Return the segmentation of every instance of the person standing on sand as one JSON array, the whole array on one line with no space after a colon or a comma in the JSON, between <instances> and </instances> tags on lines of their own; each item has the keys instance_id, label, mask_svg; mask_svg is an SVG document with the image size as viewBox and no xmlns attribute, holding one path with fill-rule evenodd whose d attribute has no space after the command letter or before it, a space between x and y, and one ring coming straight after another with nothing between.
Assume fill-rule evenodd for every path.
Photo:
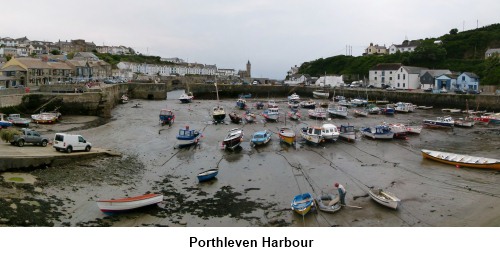
<instances>
[{"instance_id":1,"label":"person standing on sand","mask_svg":"<svg viewBox=\"0 0 500 257\"><path fill-rule=\"evenodd\" d=\"M338 189L340 200L341 205L346 205L345 202L346 189L343 187L344 186L338 183L335 183L335 187L338 188Z\"/></svg>"}]
</instances>

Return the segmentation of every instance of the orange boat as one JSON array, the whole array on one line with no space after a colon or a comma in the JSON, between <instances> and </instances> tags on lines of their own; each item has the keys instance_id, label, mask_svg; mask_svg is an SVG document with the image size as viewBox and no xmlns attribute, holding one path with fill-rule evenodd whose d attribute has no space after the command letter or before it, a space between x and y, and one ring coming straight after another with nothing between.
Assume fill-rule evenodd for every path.
<instances>
[{"instance_id":1,"label":"orange boat","mask_svg":"<svg viewBox=\"0 0 500 257\"><path fill-rule=\"evenodd\" d=\"M284 142L290 145L292 145L294 144L296 140L296 136L295 132L292 129L285 127L281 128L280 127L278 135L280 139L280 142Z\"/></svg>"},{"instance_id":2,"label":"orange boat","mask_svg":"<svg viewBox=\"0 0 500 257\"><path fill-rule=\"evenodd\" d=\"M488 169L500 170L500 160L498 159L471 156L467 155L451 153L424 149L421 150L423 158L426 158L440 162L457 166Z\"/></svg>"}]
</instances>

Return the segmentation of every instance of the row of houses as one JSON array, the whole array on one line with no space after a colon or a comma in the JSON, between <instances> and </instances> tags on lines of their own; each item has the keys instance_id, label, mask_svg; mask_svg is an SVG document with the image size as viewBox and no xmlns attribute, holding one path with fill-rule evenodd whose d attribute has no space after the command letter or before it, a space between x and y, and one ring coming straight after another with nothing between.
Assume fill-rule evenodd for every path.
<instances>
[{"instance_id":1,"label":"row of houses","mask_svg":"<svg viewBox=\"0 0 500 257\"><path fill-rule=\"evenodd\" d=\"M383 64L378 64L369 70L369 79L368 84L380 88L391 86L400 89L412 90L417 89L435 89L458 90L479 90L479 78L476 74L469 72L463 72L459 73L448 70L437 70L420 67L405 66L400 63L381 63Z\"/></svg>"},{"instance_id":2,"label":"row of houses","mask_svg":"<svg viewBox=\"0 0 500 257\"><path fill-rule=\"evenodd\" d=\"M43 54L48 54L56 50L62 53L90 52L95 51L99 53L106 53L118 55L133 54L136 52L132 48L124 46L98 46L92 42L87 42L83 39L79 39L67 41L50 42L44 41L33 41L25 37L15 39L8 37L0 38L0 57L4 57L8 56L15 57L25 57Z\"/></svg>"}]
</instances>

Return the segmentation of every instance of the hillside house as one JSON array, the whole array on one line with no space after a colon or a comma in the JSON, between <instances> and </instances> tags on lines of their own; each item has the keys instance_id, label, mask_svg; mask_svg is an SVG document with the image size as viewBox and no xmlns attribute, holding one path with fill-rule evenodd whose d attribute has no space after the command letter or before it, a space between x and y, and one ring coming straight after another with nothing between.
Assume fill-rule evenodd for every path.
<instances>
[{"instance_id":1,"label":"hillside house","mask_svg":"<svg viewBox=\"0 0 500 257\"><path fill-rule=\"evenodd\" d=\"M458 77L456 83L456 89L467 90L465 91L474 90L479 90L479 78L476 74L469 72L462 72Z\"/></svg>"}]
</instances>

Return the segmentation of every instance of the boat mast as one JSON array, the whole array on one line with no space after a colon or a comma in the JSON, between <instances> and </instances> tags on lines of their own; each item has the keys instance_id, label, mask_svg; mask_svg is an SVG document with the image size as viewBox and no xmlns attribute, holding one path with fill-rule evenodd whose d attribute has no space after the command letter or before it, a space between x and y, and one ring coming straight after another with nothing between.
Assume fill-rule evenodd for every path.
<instances>
[{"instance_id":1,"label":"boat mast","mask_svg":"<svg viewBox=\"0 0 500 257\"><path fill-rule=\"evenodd\" d=\"M214 86L215 84L217 98L217 102L219 102L219 98L217 84L217 79L215 74Z\"/></svg>"}]
</instances>

